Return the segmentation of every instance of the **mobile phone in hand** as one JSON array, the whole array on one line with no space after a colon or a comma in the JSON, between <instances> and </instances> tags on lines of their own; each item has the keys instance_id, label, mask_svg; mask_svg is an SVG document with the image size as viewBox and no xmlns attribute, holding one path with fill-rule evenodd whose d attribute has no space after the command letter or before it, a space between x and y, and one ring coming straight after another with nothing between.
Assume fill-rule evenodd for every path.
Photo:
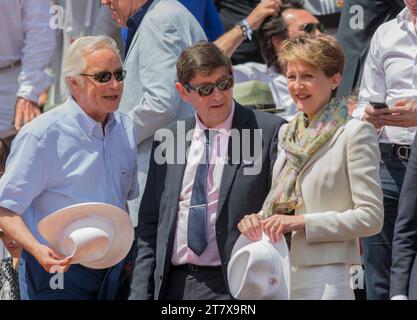
<instances>
[{"instance_id":1,"label":"mobile phone in hand","mask_svg":"<svg viewBox=\"0 0 417 320\"><path fill-rule=\"evenodd\" d=\"M378 101L370 101L369 103L372 105L374 109L379 109L386 108L390 107L384 102Z\"/></svg>"}]
</instances>

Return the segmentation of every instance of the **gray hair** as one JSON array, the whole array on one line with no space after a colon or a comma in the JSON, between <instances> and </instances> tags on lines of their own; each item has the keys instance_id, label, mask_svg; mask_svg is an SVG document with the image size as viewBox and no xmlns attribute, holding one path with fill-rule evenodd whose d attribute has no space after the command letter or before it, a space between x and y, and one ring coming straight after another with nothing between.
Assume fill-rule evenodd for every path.
<instances>
[{"instance_id":1,"label":"gray hair","mask_svg":"<svg viewBox=\"0 0 417 320\"><path fill-rule=\"evenodd\" d=\"M87 68L85 58L92 53L97 50L104 49L109 49L114 51L119 57L121 62L120 54L115 41L111 38L107 36L83 36L75 40L69 47L65 56L64 60L63 71L63 75L64 79L71 78L77 78L81 80L79 74L83 72Z\"/></svg>"}]
</instances>

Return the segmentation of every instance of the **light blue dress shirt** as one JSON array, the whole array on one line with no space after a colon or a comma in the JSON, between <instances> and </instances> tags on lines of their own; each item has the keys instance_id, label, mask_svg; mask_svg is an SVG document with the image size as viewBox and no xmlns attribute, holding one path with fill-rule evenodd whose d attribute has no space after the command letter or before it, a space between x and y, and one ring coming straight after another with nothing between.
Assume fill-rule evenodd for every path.
<instances>
[{"instance_id":1,"label":"light blue dress shirt","mask_svg":"<svg viewBox=\"0 0 417 320\"><path fill-rule=\"evenodd\" d=\"M67 206L85 202L101 202L111 204L126 210L126 201L138 197L139 189L136 177L137 172L136 157L136 144L133 124L127 116L117 111L109 115L103 132L102 124L95 121L82 110L73 99L69 98L65 103L42 115L23 127L13 142L10 155L6 165L6 171L0 181L0 206L7 208L21 215L27 226L39 242L46 243L38 231L37 225L41 219L57 210Z\"/></svg>"}]
</instances>

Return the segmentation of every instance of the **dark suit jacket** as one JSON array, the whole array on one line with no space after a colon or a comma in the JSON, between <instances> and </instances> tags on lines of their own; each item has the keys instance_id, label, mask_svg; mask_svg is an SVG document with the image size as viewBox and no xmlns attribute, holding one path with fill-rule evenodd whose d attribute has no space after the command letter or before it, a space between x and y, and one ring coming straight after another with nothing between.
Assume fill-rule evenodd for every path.
<instances>
[{"instance_id":1,"label":"dark suit jacket","mask_svg":"<svg viewBox=\"0 0 417 320\"><path fill-rule=\"evenodd\" d=\"M164 296L164 291L170 268L176 226L176 222L185 164L156 164L153 154L159 143L154 142L147 182L144 194L139 211L139 222L136 234L137 255L131 285L131 291L129 299L158 299ZM261 172L256 175L245 175L242 162L225 164L222 177L218 202L216 226L217 238L217 243L220 255L224 277L227 284L227 267L233 246L239 235L237 224L246 214L258 212L261 208L270 188L272 171L277 151L277 139L279 128L286 121L271 114L254 111L243 107L236 103L232 124L232 129L238 129L241 134L242 129L262 129L262 159ZM185 131L187 132L195 127L195 118L185 119ZM176 122L168 128L176 135ZM231 154L231 140L229 140L229 157ZM186 142L187 150L191 142ZM253 149L253 140L250 145Z\"/></svg>"},{"instance_id":2,"label":"dark suit jacket","mask_svg":"<svg viewBox=\"0 0 417 320\"><path fill-rule=\"evenodd\" d=\"M342 96L349 95L353 88L359 87L362 76L363 69L372 37L377 28L383 23L392 19L404 8L403 0L346 0L342 12L338 28L337 39L343 48L346 58L342 81L338 89L337 95ZM363 8L363 18L364 26L360 29L351 29L350 24L351 20L356 21L355 16L356 12L350 14L350 7L357 5Z\"/></svg>"},{"instance_id":3,"label":"dark suit jacket","mask_svg":"<svg viewBox=\"0 0 417 320\"><path fill-rule=\"evenodd\" d=\"M415 139L412 148L411 156L407 165L407 169L402 188L399 202L398 215L395 223L392 253L392 263L390 281L390 297L397 295L405 295L412 299L417 299L417 267L415 262L417 251L417 139Z\"/></svg>"}]
</instances>

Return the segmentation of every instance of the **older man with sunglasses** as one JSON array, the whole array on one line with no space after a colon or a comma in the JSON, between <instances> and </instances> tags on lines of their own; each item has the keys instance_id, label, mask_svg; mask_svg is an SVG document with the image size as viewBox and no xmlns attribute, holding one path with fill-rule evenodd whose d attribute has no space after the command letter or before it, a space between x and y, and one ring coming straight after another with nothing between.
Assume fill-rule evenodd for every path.
<instances>
[{"instance_id":1,"label":"older man with sunglasses","mask_svg":"<svg viewBox=\"0 0 417 320\"><path fill-rule=\"evenodd\" d=\"M156 132L151 159L148 180L139 212L139 223L136 236L137 247L137 257L132 280L130 299L230 299L227 281L227 267L233 246L239 235L237 224L245 214L259 211L270 187L272 165L275 160L277 149L277 135L280 127L285 121L281 118L244 108L232 99L233 76L230 59L213 43L202 42L186 49L181 55L177 63L178 80L176 87L182 99L194 107L196 116L175 123L160 132ZM168 145L162 135L173 138ZM160 158L161 152L166 155L167 162ZM176 159L170 160L175 155Z\"/></svg>"},{"instance_id":2,"label":"older man with sunglasses","mask_svg":"<svg viewBox=\"0 0 417 320\"><path fill-rule=\"evenodd\" d=\"M37 225L41 219L61 208L84 202L99 202L111 204L126 210L127 200L138 196L138 186L136 176L136 143L133 125L128 116L117 111L123 90L123 82L125 75L115 43L110 37L80 37L69 47L64 65L64 76L71 95L65 103L42 115L23 127L15 138L7 164L5 173L0 181L0 227L23 247L19 272L19 280L22 299L114 299L117 295L123 262L111 268L97 270L74 264L69 268L71 260L49 246L39 233ZM59 285L55 275L48 273L67 270L63 275L63 286Z\"/></svg>"}]
</instances>

